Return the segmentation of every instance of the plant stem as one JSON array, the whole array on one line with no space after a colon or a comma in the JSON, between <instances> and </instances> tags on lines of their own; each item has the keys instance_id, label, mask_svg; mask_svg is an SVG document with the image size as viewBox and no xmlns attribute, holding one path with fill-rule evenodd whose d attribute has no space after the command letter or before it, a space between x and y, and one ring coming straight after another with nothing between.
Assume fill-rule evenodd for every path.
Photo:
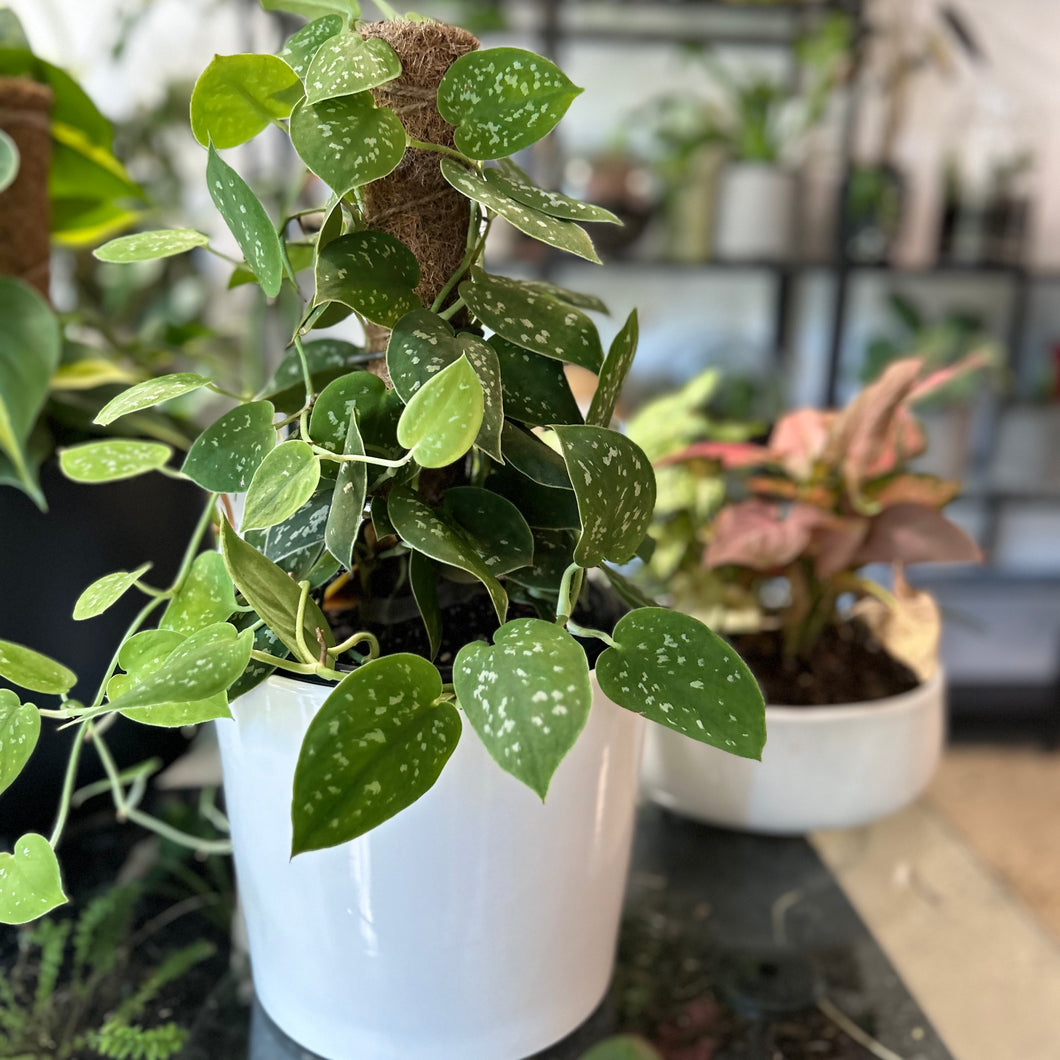
<instances>
[{"instance_id":1,"label":"plant stem","mask_svg":"<svg viewBox=\"0 0 1060 1060\"><path fill-rule=\"evenodd\" d=\"M379 657L381 648L375 635L367 631L363 631L354 634L340 644L327 650L327 654L337 657L362 643L369 643L369 662Z\"/></svg>"},{"instance_id":2,"label":"plant stem","mask_svg":"<svg viewBox=\"0 0 1060 1060\"><path fill-rule=\"evenodd\" d=\"M303 376L303 380L305 388L306 398L303 413L306 413L311 404L313 397L313 387L306 354L301 340L301 336L296 332L293 338L293 342L298 353Z\"/></svg>"},{"instance_id":3,"label":"plant stem","mask_svg":"<svg viewBox=\"0 0 1060 1060\"><path fill-rule=\"evenodd\" d=\"M481 164L474 161L453 148L428 141L423 141L407 137L407 147L443 154L454 159L471 168L481 169Z\"/></svg>"},{"instance_id":4,"label":"plant stem","mask_svg":"<svg viewBox=\"0 0 1060 1060\"><path fill-rule=\"evenodd\" d=\"M448 320L452 318L458 311L466 305L462 298L457 298L450 306L443 310L439 311L437 315L443 319Z\"/></svg>"},{"instance_id":5,"label":"plant stem","mask_svg":"<svg viewBox=\"0 0 1060 1060\"><path fill-rule=\"evenodd\" d=\"M565 570L560 584L556 615L556 622L560 625L566 625L580 595L584 571L579 564L573 563Z\"/></svg>"},{"instance_id":6,"label":"plant stem","mask_svg":"<svg viewBox=\"0 0 1060 1060\"><path fill-rule=\"evenodd\" d=\"M480 209L477 203L472 202L471 206L466 253L460 264L438 294L431 308L433 312L439 312L444 305L445 301L461 279L475 262L483 249L492 219L488 220L483 230Z\"/></svg>"},{"instance_id":7,"label":"plant stem","mask_svg":"<svg viewBox=\"0 0 1060 1060\"><path fill-rule=\"evenodd\" d=\"M610 635L604 632L590 628L580 626L572 620L568 619L566 625L568 630L572 635L585 638L590 637L598 639L604 642L608 647L615 648L619 646Z\"/></svg>"},{"instance_id":8,"label":"plant stem","mask_svg":"<svg viewBox=\"0 0 1060 1060\"><path fill-rule=\"evenodd\" d=\"M82 730L76 734L67 765L65 776L55 823L49 841L53 849L58 845L67 821L72 800L75 781L85 734ZM90 723L84 722L82 728Z\"/></svg>"},{"instance_id":9,"label":"plant stem","mask_svg":"<svg viewBox=\"0 0 1060 1060\"><path fill-rule=\"evenodd\" d=\"M394 460L379 458L358 454L338 454L319 446L311 445L312 451L323 458L338 462L360 462L390 468L399 468L404 466L413 458L410 450L404 457Z\"/></svg>"}]
</instances>

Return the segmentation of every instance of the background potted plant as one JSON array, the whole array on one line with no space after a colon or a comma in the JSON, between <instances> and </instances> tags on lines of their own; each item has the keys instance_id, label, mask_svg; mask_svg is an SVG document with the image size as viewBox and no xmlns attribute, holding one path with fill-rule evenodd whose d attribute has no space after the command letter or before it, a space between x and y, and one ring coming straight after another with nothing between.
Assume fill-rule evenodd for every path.
<instances>
[{"instance_id":1,"label":"background potted plant","mask_svg":"<svg viewBox=\"0 0 1060 1060\"><path fill-rule=\"evenodd\" d=\"M628 859L642 715L738 754L759 755L764 738L762 696L730 646L693 620L645 603L614 567L644 548L656 493L645 453L607 425L637 343L634 313L605 354L587 309L599 302L543 283L492 276L481 265L486 233L497 215L555 248L597 260L581 221L608 221L607 212L537 187L507 158L550 132L579 91L551 62L516 48L481 50L465 31L420 18L363 23L352 0L338 0L273 55L216 56L192 93L192 129L207 151L207 187L245 260L236 266L270 297L295 293L304 306L287 355L262 391L229 395L232 406L192 444L180 471L211 494L174 583L161 590L145 583L145 567L111 573L84 590L77 611L95 616L136 586L148 595L95 696L83 703L68 699L73 673L16 642L0 642L0 674L32 693L59 693L60 704L41 710L3 692L4 780L26 764L43 714L74 725L79 738L52 836L26 835L0 861L0 918L26 921L63 901L57 857L80 748L90 743L104 762L118 814L192 846L219 849L152 819L141 806L150 765L120 774L106 745L107 727L118 714L163 727L216 719L257 993L274 1019L297 1040L329 1058L525 1056L570 1031L601 998L610 973ZM275 222L220 152L280 124L301 160L306 199ZM105 481L165 468L173 451L160 441L93 440L62 451L63 471L80 482ZM140 383L116 397L96 417L104 424L217 383L188 371ZM105 261L149 260L209 244L197 230L168 229L119 238L96 252ZM562 372L566 362L597 372L599 385L583 417ZM350 315L364 322L365 347L308 333ZM222 550L199 552L216 517Z\"/></svg>"},{"instance_id":2,"label":"background potted plant","mask_svg":"<svg viewBox=\"0 0 1060 1060\"><path fill-rule=\"evenodd\" d=\"M940 511L958 492L958 484L908 470L925 443L911 404L983 363L976 355L924 377L922 360L898 360L841 411L798 410L780 418L765 445L707 441L689 446L669 459L691 477L716 475L720 466L732 479L707 528L705 548L696 538L687 559L711 571L714 608L734 611L739 624L731 637L766 692L769 741L760 764L733 768L723 756L691 754L662 735L646 751L645 784L654 799L675 810L712 823L770 833L794 833L863 823L899 808L921 792L936 766L944 731L944 681L938 665L939 613L930 596L907 585L903 571L909 562L977 561L980 550ZM895 571L890 591L859 572L871 563L890 563Z\"/></svg>"}]
</instances>

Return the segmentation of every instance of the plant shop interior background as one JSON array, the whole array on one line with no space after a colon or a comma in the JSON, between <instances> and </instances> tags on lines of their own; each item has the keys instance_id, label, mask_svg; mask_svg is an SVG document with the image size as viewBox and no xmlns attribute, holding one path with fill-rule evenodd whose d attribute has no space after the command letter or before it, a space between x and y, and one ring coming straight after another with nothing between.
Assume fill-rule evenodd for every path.
<instances>
[{"instance_id":1,"label":"plant shop interior background","mask_svg":"<svg viewBox=\"0 0 1060 1060\"><path fill-rule=\"evenodd\" d=\"M550 52L585 93L569 111L562 140L549 139L525 161L539 179L612 208L627 225L601 233L599 247L613 268L558 262L508 228L491 245L494 268L541 275L641 312L641 346L625 399L626 410L713 367L721 374L712 413L718 418L769 423L782 408L842 402L891 358L916 352L943 364L976 347L990 350L994 369L925 409L931 469L966 483L950 513L981 543L987 558L981 569L918 569L914 579L936 591L948 616L943 655L950 679L953 731L961 741L927 800L945 816L941 832L925 817L905 821L915 840L944 847L952 830L968 841L986 868L984 887L1003 881L1053 935L1041 951L1018 908L1012 922L984 919L980 945L999 948L999 968L1022 961L1038 985L1013 1002L1018 1017L1047 982L1053 1012L1060 1011L1060 842L1060 763L1043 750L1060 741L1060 101L1054 44L1060 39L1060 0L893 0L787 3L684 0L419 0L419 11L470 26L489 44L510 43ZM209 201L189 198L201 159L185 123L189 86L213 53L275 49L278 24L250 0L9 0L41 55L72 69L118 129L118 152L150 191L161 223L215 225ZM56 262L54 284L59 307L88 294L115 319L187 337L204 316L245 343L265 341L244 319L218 320L207 277L179 263L151 263L130 280L68 258ZM968 864L926 865L908 853L902 877L860 881L869 891L911 886L909 874L936 872L931 884L955 900L968 888ZM243 173L275 167L272 140L241 148ZM606 341L625 314L600 322ZM159 270L176 270L159 294ZM953 974L928 966L925 980ZM1038 959L1053 961L1048 983Z\"/></svg>"}]
</instances>

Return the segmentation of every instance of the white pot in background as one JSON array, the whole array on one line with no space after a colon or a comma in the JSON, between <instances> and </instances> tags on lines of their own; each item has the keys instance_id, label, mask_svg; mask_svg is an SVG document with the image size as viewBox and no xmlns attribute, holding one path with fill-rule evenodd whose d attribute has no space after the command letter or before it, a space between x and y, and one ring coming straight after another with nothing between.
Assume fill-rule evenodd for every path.
<instances>
[{"instance_id":1,"label":"white pot in background","mask_svg":"<svg viewBox=\"0 0 1060 1060\"><path fill-rule=\"evenodd\" d=\"M767 740L761 763L731 756L706 745L678 738L657 726L650 726L644 757L643 787L655 802L682 815L711 824L763 834L803 834L815 830L858 826L885 816L908 804L924 790L937 766L945 736L945 681L941 672L908 693L873 702L821 707L767 706L766 715Z\"/></svg>"},{"instance_id":2,"label":"white pot in background","mask_svg":"<svg viewBox=\"0 0 1060 1060\"><path fill-rule=\"evenodd\" d=\"M606 700L593 679L594 699L588 725L552 780L546 803L495 764L469 725L434 788L416 803L367 835L339 847L290 857L292 779L302 736L330 689L275 676L231 705L235 720L217 722L240 897L245 912L254 982L259 1000L278 1026L301 1045L331 1060L516 1060L543 1049L578 1026L601 1001L611 976L629 859L644 720Z\"/></svg>"},{"instance_id":3,"label":"white pot in background","mask_svg":"<svg viewBox=\"0 0 1060 1060\"><path fill-rule=\"evenodd\" d=\"M773 261L790 259L793 251L793 224L795 200L795 184L793 175L775 165L753 162L728 163L722 171L718 187L718 199L715 216L714 253L719 260L756 260Z\"/></svg>"}]
</instances>

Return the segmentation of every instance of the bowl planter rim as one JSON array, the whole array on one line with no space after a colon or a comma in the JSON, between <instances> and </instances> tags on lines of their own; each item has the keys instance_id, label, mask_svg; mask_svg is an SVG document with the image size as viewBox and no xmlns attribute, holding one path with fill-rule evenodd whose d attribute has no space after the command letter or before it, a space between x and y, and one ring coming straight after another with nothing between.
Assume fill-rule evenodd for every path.
<instances>
[{"instance_id":1,"label":"bowl planter rim","mask_svg":"<svg viewBox=\"0 0 1060 1060\"><path fill-rule=\"evenodd\" d=\"M797 706L766 703L767 722L770 717L780 721L792 721L797 718L808 723L820 724L846 720L854 721L868 712L899 714L914 711L922 707L924 693L934 693L938 687L945 685L945 672L941 663L933 675L906 692L872 700L857 701L829 705Z\"/></svg>"}]
</instances>

